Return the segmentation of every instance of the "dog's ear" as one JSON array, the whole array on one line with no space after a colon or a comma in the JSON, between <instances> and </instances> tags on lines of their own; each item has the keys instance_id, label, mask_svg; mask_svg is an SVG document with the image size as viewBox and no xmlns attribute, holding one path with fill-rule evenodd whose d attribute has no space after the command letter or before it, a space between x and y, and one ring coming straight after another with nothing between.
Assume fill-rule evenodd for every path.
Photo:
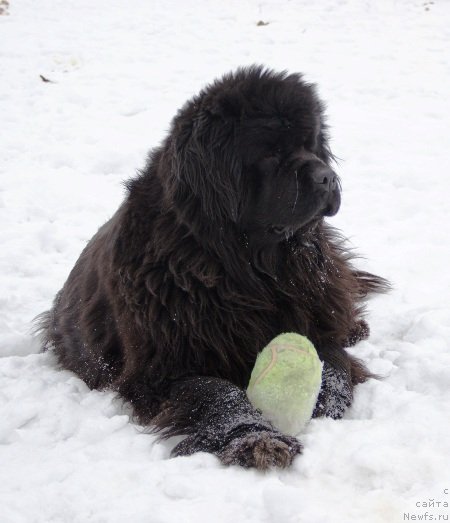
<instances>
[{"instance_id":1,"label":"dog's ear","mask_svg":"<svg viewBox=\"0 0 450 523\"><path fill-rule=\"evenodd\" d=\"M211 108L199 110L189 121L178 122L174 138L171 144L171 170L173 174L175 183L174 192L179 207L185 207L188 201L195 202L200 211L210 220L217 222L231 221L237 222L240 215L241 189L241 175L242 167L235 142L235 126L233 118L226 118L216 105L214 114Z\"/></svg>"}]
</instances>

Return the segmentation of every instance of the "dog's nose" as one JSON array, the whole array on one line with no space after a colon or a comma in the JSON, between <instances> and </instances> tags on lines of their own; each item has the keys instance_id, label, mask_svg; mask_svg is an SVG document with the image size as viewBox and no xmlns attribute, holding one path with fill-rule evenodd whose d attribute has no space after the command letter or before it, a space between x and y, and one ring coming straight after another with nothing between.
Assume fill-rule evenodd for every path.
<instances>
[{"instance_id":1,"label":"dog's nose","mask_svg":"<svg viewBox=\"0 0 450 523\"><path fill-rule=\"evenodd\" d=\"M332 169L325 165L320 165L312 169L311 174L311 178L315 185L320 185L324 190L328 191L332 190L336 187L337 181L337 177Z\"/></svg>"}]
</instances>

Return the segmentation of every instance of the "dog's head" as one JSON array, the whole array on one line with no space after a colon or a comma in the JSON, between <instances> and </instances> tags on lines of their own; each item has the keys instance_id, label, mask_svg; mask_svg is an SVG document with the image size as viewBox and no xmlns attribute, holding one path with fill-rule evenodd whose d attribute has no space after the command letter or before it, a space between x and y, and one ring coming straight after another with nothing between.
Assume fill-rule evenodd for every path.
<instances>
[{"instance_id":1,"label":"dog's head","mask_svg":"<svg viewBox=\"0 0 450 523\"><path fill-rule=\"evenodd\" d=\"M278 243L297 233L308 230L324 217L334 215L340 207L340 189L338 177L330 166L331 155L327 142L326 128L323 121L323 106L317 97L313 86L304 82L299 74L273 73L261 67L250 67L225 76L208 87L183 107L173 122L171 137L169 137L172 180L175 185L174 197L180 207L189 202L198 206L200 212L213 223L233 222L258 244Z\"/></svg>"}]
</instances>

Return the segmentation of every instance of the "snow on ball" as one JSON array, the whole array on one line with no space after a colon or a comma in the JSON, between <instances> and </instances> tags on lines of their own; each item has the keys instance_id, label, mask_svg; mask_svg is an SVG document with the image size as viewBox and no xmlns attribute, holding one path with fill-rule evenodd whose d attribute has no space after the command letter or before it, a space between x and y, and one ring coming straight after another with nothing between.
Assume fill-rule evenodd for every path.
<instances>
[{"instance_id":1,"label":"snow on ball","mask_svg":"<svg viewBox=\"0 0 450 523\"><path fill-rule=\"evenodd\" d=\"M301 432L311 418L321 386L322 364L312 343L304 336L294 333L283 333L274 338L259 354L255 363L247 390L247 395L251 403L279 430L287 434L295 436Z\"/></svg>"}]
</instances>

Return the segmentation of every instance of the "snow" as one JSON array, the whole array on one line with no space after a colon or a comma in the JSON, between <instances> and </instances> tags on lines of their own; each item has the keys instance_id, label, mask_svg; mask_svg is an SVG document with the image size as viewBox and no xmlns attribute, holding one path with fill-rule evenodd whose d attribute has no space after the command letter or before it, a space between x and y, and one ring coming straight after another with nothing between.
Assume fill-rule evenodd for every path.
<instances>
[{"instance_id":1,"label":"snow","mask_svg":"<svg viewBox=\"0 0 450 523\"><path fill-rule=\"evenodd\" d=\"M7 14L0 15L0 113L2 117L0 177L0 522L111 523L122 521L161 523L182 522L307 523L405 521L405 516L448 515L450 479L450 276L448 148L450 71L448 63L450 3L443 0L317 1L145 1L91 0L10 0ZM333 151L340 159L338 171L343 181L343 207L331 222L342 229L363 257L358 265L387 277L395 284L392 293L370 302L371 338L351 350L385 379L358 386L354 404L343 420L313 419L302 438L305 450L290 470L264 473L220 466L216 458L205 454L169 459L172 442L160 443L130 421L126 408L109 392L91 391L71 373L57 369L52 354L41 354L30 333L31 319L50 305L87 240L117 208L124 193L121 183L143 165L146 152L161 140L176 109L207 82L229 70L256 62L291 71L303 71L307 79L318 83L321 96L327 101Z\"/></svg>"}]
</instances>

